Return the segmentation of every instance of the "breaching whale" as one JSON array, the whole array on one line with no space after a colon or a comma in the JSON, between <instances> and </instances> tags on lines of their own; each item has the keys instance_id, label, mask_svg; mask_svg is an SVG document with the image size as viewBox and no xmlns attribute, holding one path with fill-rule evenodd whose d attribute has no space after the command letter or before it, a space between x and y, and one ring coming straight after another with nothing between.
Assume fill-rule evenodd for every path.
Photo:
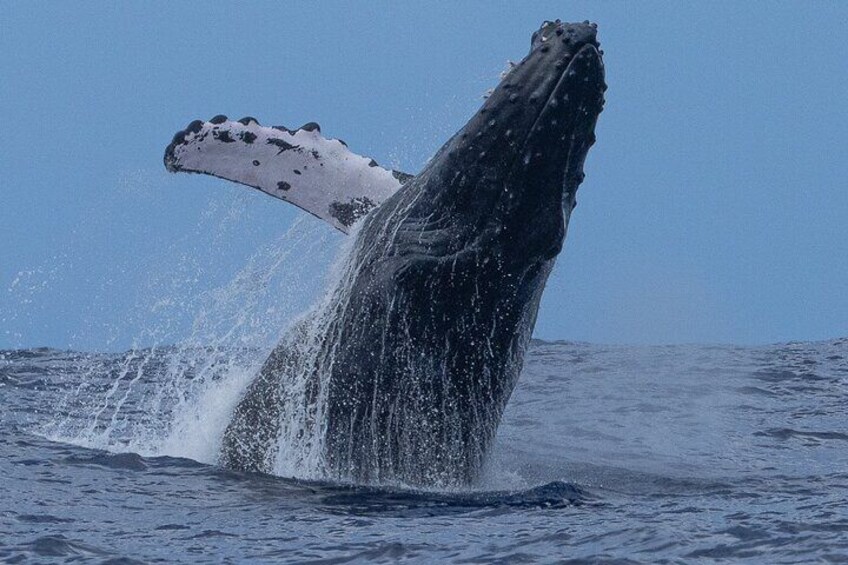
<instances>
[{"instance_id":1,"label":"breaching whale","mask_svg":"<svg viewBox=\"0 0 848 565\"><path fill-rule=\"evenodd\" d=\"M234 469L269 472L280 468L280 460L308 462L328 478L343 481L441 486L469 484L478 477L509 397L517 381L534 326L542 292L564 240L588 150L595 140L594 128L604 103L604 69L594 24L546 22L532 36L530 53L508 71L477 112L415 176L385 169L371 159L352 153L343 142L323 137L316 123L293 129L261 126L253 117L231 122L224 116L194 122L176 135L164 154L167 170L205 173L248 185L298 206L355 237L336 284L316 310L295 325L270 356L237 405L222 442L219 462Z\"/></svg>"}]
</instances>

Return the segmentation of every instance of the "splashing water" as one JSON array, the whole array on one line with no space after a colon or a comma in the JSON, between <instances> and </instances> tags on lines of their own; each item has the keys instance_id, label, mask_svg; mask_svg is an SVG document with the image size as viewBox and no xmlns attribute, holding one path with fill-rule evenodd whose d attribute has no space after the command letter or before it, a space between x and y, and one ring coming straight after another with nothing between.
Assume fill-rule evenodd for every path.
<instances>
[{"instance_id":1,"label":"splashing water","mask_svg":"<svg viewBox=\"0 0 848 565\"><path fill-rule=\"evenodd\" d=\"M75 379L79 384L62 399L52 421L40 424L38 432L49 439L110 451L130 451L149 456L167 455L186 457L213 464L216 460L222 436L236 402L274 346L297 318L299 308L317 295L323 285L315 283L314 268L327 265L336 250L334 233L311 219L300 219L284 234L254 253L243 268L226 284L195 296L186 296L187 289L174 281L183 274L173 274L173 280L164 285L169 291L158 295L148 310L158 318L157 323L145 328L134 341L139 344L153 342L152 346L131 348L118 363L103 354L80 355L76 360ZM188 337L172 345L165 342L181 309L196 310ZM186 252L183 268L193 260Z\"/></svg>"},{"instance_id":2,"label":"splashing water","mask_svg":"<svg viewBox=\"0 0 848 565\"><path fill-rule=\"evenodd\" d=\"M333 323L338 313L337 303L348 298L352 290L347 282L352 280L356 266L354 250L358 226L341 247L327 277L325 291L305 314L292 320L271 353L269 363L274 359L273 384L263 389L268 403L264 408L278 422L268 430L256 428L254 421L242 421L237 412L233 422L240 435L235 441L238 458L254 458L260 450L256 441L269 435L270 444L263 445L265 468L277 476L317 479L326 478L325 447L329 381L338 341L333 329ZM227 391L210 392L209 399L215 403L226 396L228 419L232 419L235 404L240 398L239 394L229 395ZM265 371L257 377L260 366L255 365L237 387L240 392L255 379L262 382ZM221 428L215 437L218 447L223 433ZM266 350L262 361L270 356ZM202 411L197 417L204 417Z\"/></svg>"}]
</instances>

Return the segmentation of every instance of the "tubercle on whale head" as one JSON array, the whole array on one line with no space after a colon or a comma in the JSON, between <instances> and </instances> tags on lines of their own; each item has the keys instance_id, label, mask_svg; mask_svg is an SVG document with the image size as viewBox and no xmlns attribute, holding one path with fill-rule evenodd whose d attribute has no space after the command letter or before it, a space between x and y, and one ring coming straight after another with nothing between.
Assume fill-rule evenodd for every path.
<instances>
[{"instance_id":1,"label":"tubercle on whale head","mask_svg":"<svg viewBox=\"0 0 848 565\"><path fill-rule=\"evenodd\" d=\"M441 177L431 198L441 201L464 221L476 224L480 230L493 230L527 252L549 258L560 252L567 218L576 202L575 193L583 177L582 167L588 150L594 142L594 127L604 103L604 66L596 35L598 26L586 22L579 24L557 22L546 22L532 35L530 53L508 72L475 115L434 157L422 173L434 174ZM453 171L462 170L464 175L457 178Z\"/></svg>"}]
</instances>

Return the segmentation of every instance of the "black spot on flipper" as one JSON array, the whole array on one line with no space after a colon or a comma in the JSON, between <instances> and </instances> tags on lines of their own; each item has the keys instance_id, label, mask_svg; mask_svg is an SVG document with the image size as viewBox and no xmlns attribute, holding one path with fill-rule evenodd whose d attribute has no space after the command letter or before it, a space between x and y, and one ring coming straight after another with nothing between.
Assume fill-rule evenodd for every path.
<instances>
[{"instance_id":1,"label":"black spot on flipper","mask_svg":"<svg viewBox=\"0 0 848 565\"><path fill-rule=\"evenodd\" d=\"M376 203L366 197L359 197L352 199L346 203L336 201L330 204L329 211L331 216L337 219L340 223L346 227L350 226L376 206Z\"/></svg>"},{"instance_id":2,"label":"black spot on flipper","mask_svg":"<svg viewBox=\"0 0 848 565\"><path fill-rule=\"evenodd\" d=\"M369 163L369 167L377 167L379 166L377 162L373 159L370 159Z\"/></svg>"},{"instance_id":3,"label":"black spot on flipper","mask_svg":"<svg viewBox=\"0 0 848 565\"><path fill-rule=\"evenodd\" d=\"M243 125L248 125L252 122L257 123L255 124L260 125L258 121L254 118L250 116L245 116L237 121Z\"/></svg>"},{"instance_id":4,"label":"black spot on flipper","mask_svg":"<svg viewBox=\"0 0 848 565\"><path fill-rule=\"evenodd\" d=\"M252 162L254 166L258 166L260 165L260 161L256 160L253 160Z\"/></svg>"},{"instance_id":5,"label":"black spot on flipper","mask_svg":"<svg viewBox=\"0 0 848 565\"><path fill-rule=\"evenodd\" d=\"M393 170L392 169L391 173L394 178L403 184L414 177L413 175L399 171Z\"/></svg>"},{"instance_id":6,"label":"black spot on flipper","mask_svg":"<svg viewBox=\"0 0 848 565\"><path fill-rule=\"evenodd\" d=\"M216 115L216 116L210 119L209 122L213 124L220 124L225 122L228 120L227 116L223 115Z\"/></svg>"},{"instance_id":7,"label":"black spot on flipper","mask_svg":"<svg viewBox=\"0 0 848 565\"><path fill-rule=\"evenodd\" d=\"M321 132L321 129L319 124L315 122L309 122L300 127L299 129L302 130L309 132L316 131L319 133Z\"/></svg>"},{"instance_id":8,"label":"black spot on flipper","mask_svg":"<svg viewBox=\"0 0 848 565\"><path fill-rule=\"evenodd\" d=\"M248 144L252 144L257 137L254 133L248 131L244 131L239 134L239 138L243 141Z\"/></svg>"},{"instance_id":9,"label":"black spot on flipper","mask_svg":"<svg viewBox=\"0 0 848 565\"><path fill-rule=\"evenodd\" d=\"M200 132L203 126L203 122L200 120L194 120L187 126L185 130L187 133L191 133L196 134Z\"/></svg>"},{"instance_id":10,"label":"black spot on flipper","mask_svg":"<svg viewBox=\"0 0 848 565\"><path fill-rule=\"evenodd\" d=\"M311 153L312 157L317 160L320 160L320 155L318 151L314 149L310 151L312 152Z\"/></svg>"},{"instance_id":11,"label":"black spot on flipper","mask_svg":"<svg viewBox=\"0 0 848 565\"><path fill-rule=\"evenodd\" d=\"M287 191L291 189L291 186L288 182L284 181L279 181L277 184L277 188L280 190Z\"/></svg>"},{"instance_id":12,"label":"black spot on flipper","mask_svg":"<svg viewBox=\"0 0 848 565\"><path fill-rule=\"evenodd\" d=\"M214 136L218 141L226 143L231 143L237 141L230 136L230 132L228 129L223 131L215 131Z\"/></svg>"},{"instance_id":13,"label":"black spot on flipper","mask_svg":"<svg viewBox=\"0 0 848 565\"><path fill-rule=\"evenodd\" d=\"M294 174L299 175L301 175L302 174L300 170L295 169L293 170Z\"/></svg>"},{"instance_id":14,"label":"black spot on flipper","mask_svg":"<svg viewBox=\"0 0 848 565\"><path fill-rule=\"evenodd\" d=\"M299 150L301 146L294 145L287 142L281 139L277 138L269 138L266 143L277 146L279 148L278 155L285 151L292 150Z\"/></svg>"},{"instance_id":15,"label":"black spot on flipper","mask_svg":"<svg viewBox=\"0 0 848 565\"><path fill-rule=\"evenodd\" d=\"M164 157L164 164L167 171L172 172L178 172L182 169L174 153L175 146L172 142L166 149Z\"/></svg>"}]
</instances>

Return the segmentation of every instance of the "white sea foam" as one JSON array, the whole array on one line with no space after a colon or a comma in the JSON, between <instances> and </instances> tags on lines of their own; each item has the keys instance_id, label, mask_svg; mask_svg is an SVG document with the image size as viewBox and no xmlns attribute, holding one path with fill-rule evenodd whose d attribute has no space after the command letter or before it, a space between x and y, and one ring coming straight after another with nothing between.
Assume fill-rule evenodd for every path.
<instances>
[{"instance_id":1,"label":"white sea foam","mask_svg":"<svg viewBox=\"0 0 848 565\"><path fill-rule=\"evenodd\" d=\"M108 451L132 451L147 456L170 455L214 463L226 428L238 399L274 346L303 308L324 289L323 274L337 248L338 235L310 218L302 218L278 238L256 251L228 283L192 296L193 285L180 285L192 268L200 270L191 257L190 250L184 250L181 268L169 273L151 273L148 285L159 290L138 308L155 320L135 338L136 347L126 353L121 364L103 365L95 354L80 362L79 371L84 376L67 394L53 420L42 425L40 432L51 439ZM174 320L185 314L186 308L195 310L188 336L174 344L163 344L162 340L173 333ZM228 211L211 211L223 224L229 221Z\"/></svg>"}]
</instances>

